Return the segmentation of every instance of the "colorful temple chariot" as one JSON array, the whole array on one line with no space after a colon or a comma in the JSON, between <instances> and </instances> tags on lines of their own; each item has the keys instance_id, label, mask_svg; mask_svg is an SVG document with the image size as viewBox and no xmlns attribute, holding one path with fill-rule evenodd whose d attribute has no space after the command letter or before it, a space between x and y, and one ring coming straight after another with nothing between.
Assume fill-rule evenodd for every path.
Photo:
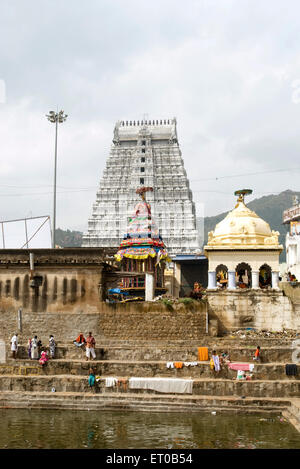
<instances>
[{"instance_id":1,"label":"colorful temple chariot","mask_svg":"<svg viewBox=\"0 0 300 469\"><path fill-rule=\"evenodd\" d=\"M164 273L165 263L172 260L168 256L167 250L157 227L152 218L150 204L145 200L145 192L153 192L153 187L140 187L135 192L140 195L141 199L135 207L133 215L129 219L127 233L125 234L118 251L115 255L116 260L121 263L121 279L119 286L123 292L127 292L131 295L135 295L142 300L151 301L155 296L166 292L164 285Z\"/></svg>"}]
</instances>

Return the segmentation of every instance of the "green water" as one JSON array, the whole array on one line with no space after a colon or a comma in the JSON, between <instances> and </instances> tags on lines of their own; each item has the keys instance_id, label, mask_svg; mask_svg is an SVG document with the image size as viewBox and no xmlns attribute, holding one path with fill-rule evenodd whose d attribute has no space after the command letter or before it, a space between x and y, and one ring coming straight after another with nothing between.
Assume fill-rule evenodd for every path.
<instances>
[{"instance_id":1,"label":"green water","mask_svg":"<svg viewBox=\"0 0 300 469\"><path fill-rule=\"evenodd\" d=\"M292 425L278 416L232 414L191 413L191 414L94 411L75 411L8 409L0 409L0 449L6 448L13 449L72 449L76 448L107 449L188 449L275 448L281 448L300 449L300 435Z\"/></svg>"}]
</instances>

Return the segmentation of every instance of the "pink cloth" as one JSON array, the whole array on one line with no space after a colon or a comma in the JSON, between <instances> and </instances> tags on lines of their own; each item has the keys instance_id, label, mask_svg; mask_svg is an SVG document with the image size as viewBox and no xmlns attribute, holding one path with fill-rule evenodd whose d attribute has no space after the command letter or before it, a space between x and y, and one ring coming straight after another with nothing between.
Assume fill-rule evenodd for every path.
<instances>
[{"instance_id":1,"label":"pink cloth","mask_svg":"<svg viewBox=\"0 0 300 469\"><path fill-rule=\"evenodd\" d=\"M39 362L39 363L43 365L44 364L49 360L49 358L47 352L43 351L41 354L41 356Z\"/></svg>"},{"instance_id":2,"label":"pink cloth","mask_svg":"<svg viewBox=\"0 0 300 469\"><path fill-rule=\"evenodd\" d=\"M228 366L229 368L234 370L249 371L250 369L250 364L244 363L229 363Z\"/></svg>"}]
</instances>

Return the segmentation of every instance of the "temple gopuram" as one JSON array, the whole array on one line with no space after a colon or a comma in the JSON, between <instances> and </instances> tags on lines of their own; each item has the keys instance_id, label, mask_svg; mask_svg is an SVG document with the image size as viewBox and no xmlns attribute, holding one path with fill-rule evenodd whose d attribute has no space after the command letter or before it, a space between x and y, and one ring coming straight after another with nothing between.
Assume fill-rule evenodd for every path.
<instances>
[{"instance_id":1,"label":"temple gopuram","mask_svg":"<svg viewBox=\"0 0 300 469\"><path fill-rule=\"evenodd\" d=\"M200 243L196 223L196 209L186 172L177 135L177 123L175 118L162 120L118 121L115 126L112 144L100 182L92 208L92 212L88 222L88 231L83 235L82 247L93 247L118 248L120 240L127 227L128 216L131 212L136 200L136 187L147 187L152 186L155 192L148 193L148 201L151 205L160 233L168 247L169 256L173 257L177 255L192 255L200 251Z\"/></svg>"},{"instance_id":2,"label":"temple gopuram","mask_svg":"<svg viewBox=\"0 0 300 469\"><path fill-rule=\"evenodd\" d=\"M141 199L135 207L133 215L129 219L127 231L115 257L117 261L121 263L121 279L118 285L122 291L137 299L149 301L153 300L154 296L162 294L166 292L164 285L164 271L166 262L171 260L168 256L167 250L157 227L152 218L150 204L145 200L145 192L153 192L153 187L140 187L135 192L140 195Z\"/></svg>"}]
</instances>

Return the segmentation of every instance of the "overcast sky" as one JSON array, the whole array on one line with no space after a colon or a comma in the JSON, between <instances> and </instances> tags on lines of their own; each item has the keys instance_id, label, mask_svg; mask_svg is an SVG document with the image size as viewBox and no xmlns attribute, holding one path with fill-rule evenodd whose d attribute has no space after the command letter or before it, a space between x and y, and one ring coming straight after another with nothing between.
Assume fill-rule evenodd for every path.
<instances>
[{"instance_id":1,"label":"overcast sky","mask_svg":"<svg viewBox=\"0 0 300 469\"><path fill-rule=\"evenodd\" d=\"M48 122L45 115L49 110L63 109L69 116L66 122L59 126L58 149L58 170L57 227L85 230L101 175L110 149L115 121L120 120L142 119L145 112L151 120L177 117L177 130L185 166L197 206L203 205L205 215L214 215L233 208L235 189L247 187L255 191L248 200L288 189L299 191L300 103L300 1L248 0L125 0L0 0L0 142L1 154L0 177L0 220L52 214L54 153L54 125Z\"/></svg>"}]
</instances>

